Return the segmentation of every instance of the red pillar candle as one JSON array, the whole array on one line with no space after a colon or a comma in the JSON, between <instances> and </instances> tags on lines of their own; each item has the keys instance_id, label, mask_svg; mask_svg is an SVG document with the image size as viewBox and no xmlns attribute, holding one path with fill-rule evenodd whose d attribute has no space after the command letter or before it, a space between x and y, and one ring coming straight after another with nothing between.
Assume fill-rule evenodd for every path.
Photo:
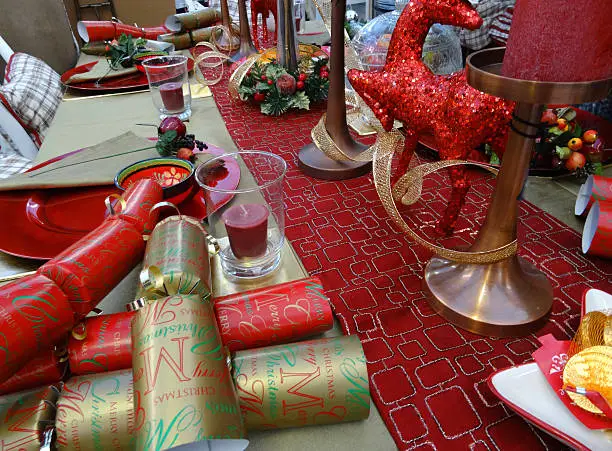
<instances>
[{"instance_id":1,"label":"red pillar candle","mask_svg":"<svg viewBox=\"0 0 612 451\"><path fill-rule=\"evenodd\" d=\"M71 373L77 375L113 371L130 368L132 364L130 327L134 312L121 312L113 314L87 318L73 329L67 348Z\"/></svg>"},{"instance_id":2,"label":"red pillar candle","mask_svg":"<svg viewBox=\"0 0 612 451\"><path fill-rule=\"evenodd\" d=\"M226 228L230 244L232 251L237 258L256 257L263 255L267 247L267 226L269 213L267 208L261 204L243 204L233 206L229 208L223 213L222 218Z\"/></svg>"},{"instance_id":3,"label":"red pillar candle","mask_svg":"<svg viewBox=\"0 0 612 451\"><path fill-rule=\"evenodd\" d=\"M0 382L4 382L34 357L48 350L70 330L74 324L73 313L66 295L51 279L37 273L0 287Z\"/></svg>"},{"instance_id":4,"label":"red pillar candle","mask_svg":"<svg viewBox=\"0 0 612 451\"><path fill-rule=\"evenodd\" d=\"M517 0L515 6L501 74L510 77L528 80L559 82L573 82L599 80L612 77L612 27L609 22L612 11L612 0L551 0L544 2L540 0Z\"/></svg>"},{"instance_id":5,"label":"red pillar candle","mask_svg":"<svg viewBox=\"0 0 612 451\"><path fill-rule=\"evenodd\" d=\"M184 107L184 99L182 89L182 83L178 82L169 82L164 84L159 87L161 98L165 108L170 112L180 112Z\"/></svg>"},{"instance_id":6,"label":"red pillar candle","mask_svg":"<svg viewBox=\"0 0 612 451\"><path fill-rule=\"evenodd\" d=\"M290 342L330 330L333 326L333 316L329 300L325 294L320 280L316 277L298 280L263 288L239 293L215 299L215 311L224 344L232 352L239 350Z\"/></svg>"},{"instance_id":7,"label":"red pillar candle","mask_svg":"<svg viewBox=\"0 0 612 451\"><path fill-rule=\"evenodd\" d=\"M143 257L145 245L142 236L133 225L120 219L104 221L100 226L41 267L38 272L50 278L62 289L68 298L77 320L84 317L116 286Z\"/></svg>"},{"instance_id":8,"label":"red pillar candle","mask_svg":"<svg viewBox=\"0 0 612 451\"><path fill-rule=\"evenodd\" d=\"M37 356L31 359L18 371L0 385L0 395L7 394L53 384L60 382L66 374L67 370L67 362L65 354L65 350L57 351L51 349L41 356Z\"/></svg>"}]
</instances>

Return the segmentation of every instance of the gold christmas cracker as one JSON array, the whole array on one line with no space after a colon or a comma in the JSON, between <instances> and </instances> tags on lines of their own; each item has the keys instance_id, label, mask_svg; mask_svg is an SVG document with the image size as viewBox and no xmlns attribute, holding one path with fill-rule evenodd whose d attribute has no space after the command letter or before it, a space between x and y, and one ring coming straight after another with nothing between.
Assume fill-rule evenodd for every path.
<instances>
[{"instance_id":1,"label":"gold christmas cracker","mask_svg":"<svg viewBox=\"0 0 612 451\"><path fill-rule=\"evenodd\" d=\"M206 299L211 296L211 282L210 259L208 251L207 233L203 227L193 218L182 216L172 216L157 224L148 241L141 276L141 286L138 297L145 297L150 300L177 294L197 294Z\"/></svg>"},{"instance_id":2,"label":"gold christmas cracker","mask_svg":"<svg viewBox=\"0 0 612 451\"><path fill-rule=\"evenodd\" d=\"M134 422L132 371L128 369L119 371L86 375L74 377L66 382L57 403L56 434L56 446L58 450L81 450L85 451L102 450L132 450L134 442L132 434Z\"/></svg>"},{"instance_id":3,"label":"gold christmas cracker","mask_svg":"<svg viewBox=\"0 0 612 451\"><path fill-rule=\"evenodd\" d=\"M58 389L54 386L49 386L35 391L4 398L0 402L0 446L0 450L36 451L40 450L45 438L44 432L47 428L52 427L56 414L56 409L55 405L58 398ZM9 399L14 402L5 404L4 400L9 401Z\"/></svg>"},{"instance_id":4,"label":"gold christmas cracker","mask_svg":"<svg viewBox=\"0 0 612 451\"><path fill-rule=\"evenodd\" d=\"M240 406L247 430L253 430L308 426L361 420L369 417L370 401L369 384L365 356L358 336L343 336L236 352L233 359L234 377L240 400Z\"/></svg>"},{"instance_id":5,"label":"gold christmas cracker","mask_svg":"<svg viewBox=\"0 0 612 451\"><path fill-rule=\"evenodd\" d=\"M136 450L162 450L202 441L223 439L233 449L244 449L249 443L245 440L228 442L228 439L241 439L245 435L236 392L230 374L227 354L222 344L212 306L197 295L178 295L157 300L146 305L137 312L132 324L134 391Z\"/></svg>"}]
</instances>

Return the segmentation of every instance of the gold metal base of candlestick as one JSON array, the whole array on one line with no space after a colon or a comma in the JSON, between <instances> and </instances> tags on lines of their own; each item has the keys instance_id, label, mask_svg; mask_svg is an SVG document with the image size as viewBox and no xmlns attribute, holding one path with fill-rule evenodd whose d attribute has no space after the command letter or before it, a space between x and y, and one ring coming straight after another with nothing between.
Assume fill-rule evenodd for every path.
<instances>
[{"instance_id":1,"label":"gold metal base of candlestick","mask_svg":"<svg viewBox=\"0 0 612 451\"><path fill-rule=\"evenodd\" d=\"M371 172L372 166L372 162L335 161L331 159L324 154L314 143L310 143L301 149L298 156L298 167L308 176L320 179L329 180L344 180L361 176Z\"/></svg>"},{"instance_id":2,"label":"gold metal base of candlestick","mask_svg":"<svg viewBox=\"0 0 612 451\"><path fill-rule=\"evenodd\" d=\"M552 305L552 288L545 275L524 259L515 256L490 265L461 264L435 257L426 266L423 286L430 299L430 304L434 310L455 325L477 334L500 337L525 335L541 328Z\"/></svg>"}]
</instances>

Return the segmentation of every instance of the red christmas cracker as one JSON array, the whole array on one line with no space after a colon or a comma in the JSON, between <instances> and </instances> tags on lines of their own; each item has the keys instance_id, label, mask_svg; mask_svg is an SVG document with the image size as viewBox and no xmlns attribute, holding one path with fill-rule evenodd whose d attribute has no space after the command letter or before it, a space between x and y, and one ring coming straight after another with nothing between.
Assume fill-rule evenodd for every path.
<instances>
[{"instance_id":1,"label":"red christmas cracker","mask_svg":"<svg viewBox=\"0 0 612 451\"><path fill-rule=\"evenodd\" d=\"M68 345L68 354L71 373L77 375L106 372L130 368L132 364L130 326L134 312L123 312L114 314L88 318L73 329Z\"/></svg>"},{"instance_id":2,"label":"red christmas cracker","mask_svg":"<svg viewBox=\"0 0 612 451\"><path fill-rule=\"evenodd\" d=\"M7 394L53 384L60 382L66 374L68 364L64 348L60 350L50 350L39 357L36 357L30 360L18 371L2 384L0 384L0 395Z\"/></svg>"},{"instance_id":3,"label":"red christmas cracker","mask_svg":"<svg viewBox=\"0 0 612 451\"><path fill-rule=\"evenodd\" d=\"M125 202L125 207L118 212L116 216L134 225L140 233L151 233L156 223L160 213L156 210L151 212L152 207L163 200L163 191L161 185L150 179L141 179L129 186L129 187L122 196Z\"/></svg>"},{"instance_id":4,"label":"red christmas cracker","mask_svg":"<svg viewBox=\"0 0 612 451\"><path fill-rule=\"evenodd\" d=\"M68 332L74 324L74 317L67 298L63 292L53 281L42 275L36 274L8 284L0 288L0 383L5 381L22 367L33 357L48 350Z\"/></svg>"},{"instance_id":5,"label":"red christmas cracker","mask_svg":"<svg viewBox=\"0 0 612 451\"><path fill-rule=\"evenodd\" d=\"M216 299L215 313L223 344L231 351L293 341L331 329L333 325L333 317L328 298L324 294L319 278L308 278ZM125 312L88 318L74 328L68 346L71 373L76 374L96 373L130 368L132 351L130 326L134 312Z\"/></svg>"},{"instance_id":6,"label":"red christmas cracker","mask_svg":"<svg viewBox=\"0 0 612 451\"><path fill-rule=\"evenodd\" d=\"M331 329L333 325L333 316L328 297L325 296L321 282L318 278L313 277L223 297L215 299L215 312L224 343L232 352L239 350L295 341Z\"/></svg>"},{"instance_id":7,"label":"red christmas cracker","mask_svg":"<svg viewBox=\"0 0 612 451\"><path fill-rule=\"evenodd\" d=\"M142 258L145 245L141 234L129 223L118 218L103 222L100 226L40 268L38 272L55 281L66 294L77 319L84 317L119 283Z\"/></svg>"}]
</instances>

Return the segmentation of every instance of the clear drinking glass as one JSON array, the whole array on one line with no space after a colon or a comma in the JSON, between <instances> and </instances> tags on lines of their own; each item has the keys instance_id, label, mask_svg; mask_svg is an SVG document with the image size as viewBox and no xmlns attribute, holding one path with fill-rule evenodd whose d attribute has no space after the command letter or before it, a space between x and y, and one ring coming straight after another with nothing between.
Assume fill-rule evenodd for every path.
<instances>
[{"instance_id":1,"label":"clear drinking glass","mask_svg":"<svg viewBox=\"0 0 612 451\"><path fill-rule=\"evenodd\" d=\"M188 119L191 115L191 96L187 65L188 57L180 55L173 55L171 56L162 56L145 60L142 64L146 72L154 104L160 112L160 119L171 116L177 116L182 120Z\"/></svg>"},{"instance_id":2,"label":"clear drinking glass","mask_svg":"<svg viewBox=\"0 0 612 451\"><path fill-rule=\"evenodd\" d=\"M255 151L245 151L221 155L210 160L199 166L195 173L196 179L203 189L207 207L209 233L219 241L221 266L227 275L240 278L254 278L263 276L276 269L281 259L281 250L283 246L285 222L283 196L283 180L287 167L286 163L281 157L267 152ZM236 174L228 174L228 170L237 167L230 159L236 160L240 173L238 188L232 189L223 189L223 179L237 179Z\"/></svg>"}]
</instances>

